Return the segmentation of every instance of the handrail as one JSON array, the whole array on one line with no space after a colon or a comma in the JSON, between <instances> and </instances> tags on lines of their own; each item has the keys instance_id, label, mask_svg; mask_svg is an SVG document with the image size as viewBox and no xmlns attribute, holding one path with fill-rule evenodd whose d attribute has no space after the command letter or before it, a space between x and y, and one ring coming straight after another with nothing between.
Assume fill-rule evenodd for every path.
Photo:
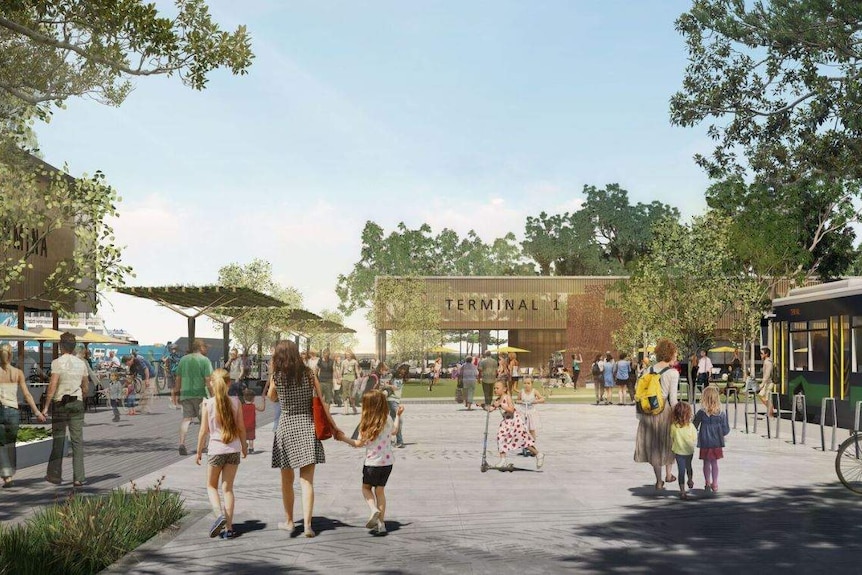
<instances>
[{"instance_id":1,"label":"handrail","mask_svg":"<svg viewBox=\"0 0 862 575\"><path fill-rule=\"evenodd\" d=\"M793 410L791 416L791 420L792 440L793 444L797 444L796 437L796 415L799 410L802 414L802 427L800 444L805 444L807 424L807 403L805 395L800 393L793 396ZM801 409L798 408L801 404Z\"/></svg>"},{"instance_id":2,"label":"handrail","mask_svg":"<svg viewBox=\"0 0 862 575\"><path fill-rule=\"evenodd\" d=\"M837 424L836 401L834 397L823 397L821 405L820 430L821 440L821 447L822 451L826 451L825 446L825 433L824 429L827 410L827 404L831 402L832 423L831 446L831 451L836 451L836 436Z\"/></svg>"}]
</instances>

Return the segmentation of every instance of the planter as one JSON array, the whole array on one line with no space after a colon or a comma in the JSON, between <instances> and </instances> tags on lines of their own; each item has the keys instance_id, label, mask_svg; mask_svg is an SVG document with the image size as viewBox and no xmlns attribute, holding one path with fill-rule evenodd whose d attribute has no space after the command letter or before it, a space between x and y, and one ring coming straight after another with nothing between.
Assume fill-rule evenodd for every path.
<instances>
[{"instance_id":1,"label":"planter","mask_svg":"<svg viewBox=\"0 0 862 575\"><path fill-rule=\"evenodd\" d=\"M16 445L17 456L17 469L47 463L50 457L53 441L52 437L26 443L20 443ZM64 457L70 453L70 444L67 436L65 441L64 450Z\"/></svg>"}]
</instances>

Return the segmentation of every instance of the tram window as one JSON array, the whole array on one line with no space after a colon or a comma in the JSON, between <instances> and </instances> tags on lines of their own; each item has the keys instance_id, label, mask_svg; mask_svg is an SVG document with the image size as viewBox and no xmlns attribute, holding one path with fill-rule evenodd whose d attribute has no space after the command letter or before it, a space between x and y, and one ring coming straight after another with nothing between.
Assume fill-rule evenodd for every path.
<instances>
[{"instance_id":1,"label":"tram window","mask_svg":"<svg viewBox=\"0 0 862 575\"><path fill-rule=\"evenodd\" d=\"M808 338L809 332L806 331L790 332L791 355L790 353L790 370L807 370L809 354L809 343Z\"/></svg>"},{"instance_id":2,"label":"tram window","mask_svg":"<svg viewBox=\"0 0 862 575\"><path fill-rule=\"evenodd\" d=\"M810 331L811 351L810 356L811 360L810 371L828 371L829 367L829 342L827 330Z\"/></svg>"},{"instance_id":3,"label":"tram window","mask_svg":"<svg viewBox=\"0 0 862 575\"><path fill-rule=\"evenodd\" d=\"M852 341L853 349L852 368L853 372L862 372L862 327L854 327L852 330Z\"/></svg>"}]
</instances>

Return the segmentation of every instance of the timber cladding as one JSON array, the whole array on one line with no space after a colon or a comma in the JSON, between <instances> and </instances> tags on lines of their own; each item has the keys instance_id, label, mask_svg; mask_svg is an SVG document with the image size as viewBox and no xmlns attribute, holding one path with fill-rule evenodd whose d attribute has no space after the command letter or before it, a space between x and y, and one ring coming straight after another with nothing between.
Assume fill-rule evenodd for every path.
<instances>
[{"instance_id":1,"label":"timber cladding","mask_svg":"<svg viewBox=\"0 0 862 575\"><path fill-rule=\"evenodd\" d=\"M614 276L592 277L535 277L488 277L432 277L408 278L424 282L427 305L432 306L439 312L440 328L444 330L545 329L566 330L569 323L569 310L571 305L582 307L581 297L587 295L595 296L597 287L603 293L613 291L608 288L626 278ZM392 317L388 314L382 314L377 319L376 329L392 329L396 327Z\"/></svg>"}]
</instances>

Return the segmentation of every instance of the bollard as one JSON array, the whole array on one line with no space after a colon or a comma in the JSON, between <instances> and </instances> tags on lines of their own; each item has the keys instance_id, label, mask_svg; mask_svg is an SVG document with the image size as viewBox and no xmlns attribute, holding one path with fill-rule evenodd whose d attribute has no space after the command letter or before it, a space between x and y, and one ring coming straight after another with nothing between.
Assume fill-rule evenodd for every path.
<instances>
[{"instance_id":1,"label":"bollard","mask_svg":"<svg viewBox=\"0 0 862 575\"><path fill-rule=\"evenodd\" d=\"M745 420L745 433L757 433L756 405L754 395L749 393L746 399L744 412ZM749 431L749 404L751 404L753 409L754 421L753 431Z\"/></svg>"},{"instance_id":2,"label":"bollard","mask_svg":"<svg viewBox=\"0 0 862 575\"><path fill-rule=\"evenodd\" d=\"M737 428L738 402L738 389L731 387L727 387L727 400L729 408L730 395L733 394L734 404L734 408L733 429Z\"/></svg>"},{"instance_id":3,"label":"bollard","mask_svg":"<svg viewBox=\"0 0 862 575\"><path fill-rule=\"evenodd\" d=\"M857 401L855 406L855 410L854 425L853 432L858 433L860 430L860 408L862 408L862 401Z\"/></svg>"},{"instance_id":4,"label":"bollard","mask_svg":"<svg viewBox=\"0 0 862 575\"><path fill-rule=\"evenodd\" d=\"M836 450L836 441L837 419L835 397L826 397L822 399L821 410L820 424L821 446L822 450L825 451L825 433L824 428L827 409L827 404L831 401L832 409L831 408L832 417L831 452Z\"/></svg>"},{"instance_id":5,"label":"bollard","mask_svg":"<svg viewBox=\"0 0 862 575\"><path fill-rule=\"evenodd\" d=\"M807 404L805 395L800 393L794 396L791 421L792 439L793 444L796 444L796 415L797 411L801 411L802 415L802 427L800 444L805 444L807 423ZM798 408L801 404L801 409Z\"/></svg>"},{"instance_id":6,"label":"bollard","mask_svg":"<svg viewBox=\"0 0 862 575\"><path fill-rule=\"evenodd\" d=\"M771 402L776 415L775 433L775 437L777 440L780 436L780 422L782 418L781 416L782 412L780 399L781 399L780 393L776 392L772 392L770 395Z\"/></svg>"}]
</instances>

